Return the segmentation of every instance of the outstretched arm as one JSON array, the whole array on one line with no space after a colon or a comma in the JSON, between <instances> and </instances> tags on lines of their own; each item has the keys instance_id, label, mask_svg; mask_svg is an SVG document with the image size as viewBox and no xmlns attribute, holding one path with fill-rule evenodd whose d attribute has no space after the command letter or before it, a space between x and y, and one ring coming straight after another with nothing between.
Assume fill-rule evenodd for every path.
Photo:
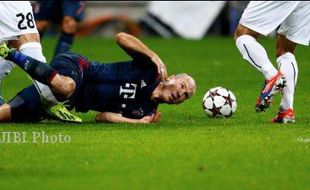
<instances>
[{"instance_id":1,"label":"outstretched arm","mask_svg":"<svg viewBox=\"0 0 310 190\"><path fill-rule=\"evenodd\" d=\"M134 59L139 59L144 58L148 59L152 62L157 66L158 73L161 79L163 80L167 80L167 72L166 67L157 54L151 50L137 38L131 35L121 32L116 35L116 41L123 50L130 56Z\"/></svg>"},{"instance_id":2,"label":"outstretched arm","mask_svg":"<svg viewBox=\"0 0 310 190\"><path fill-rule=\"evenodd\" d=\"M161 116L161 112L159 112L155 113L150 116L146 116L140 119L133 119L125 117L118 113L106 112L101 112L103 113L99 113L96 117L96 121L99 122L103 122L120 123L145 123L143 124L151 123L155 123L159 120Z\"/></svg>"}]
</instances>

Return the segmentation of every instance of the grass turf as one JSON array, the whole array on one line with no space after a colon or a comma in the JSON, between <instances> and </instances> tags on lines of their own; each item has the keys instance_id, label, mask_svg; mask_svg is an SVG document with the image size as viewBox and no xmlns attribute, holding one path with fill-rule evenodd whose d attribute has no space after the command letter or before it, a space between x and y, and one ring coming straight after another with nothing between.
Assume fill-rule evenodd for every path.
<instances>
[{"instance_id":1,"label":"grass turf","mask_svg":"<svg viewBox=\"0 0 310 190\"><path fill-rule=\"evenodd\" d=\"M269 120L275 115L280 96L276 97L273 107L265 113L257 114L254 110L254 105L263 81L263 77L241 58L231 38L221 38L211 37L200 41L189 41L178 39L165 40L154 38L144 39L145 43L158 53L167 66L168 73L187 72L195 78L198 86L196 95L189 101L177 106L162 105L159 110L163 112L162 120L158 124L144 125L112 124L97 124L92 121L96 113L78 114L84 119L84 124L78 125L53 122L46 122L35 124L1 124L0 132L11 131L26 132L28 142L24 144L0 144L0 189L129 189L206 189L309 189L310 174L309 127L310 98L309 69L310 55L307 47L298 47L296 55L299 65L299 82L296 92L295 108L298 124L290 125L271 124ZM202 109L201 99L208 88L221 86L231 89L237 97L238 107L236 112L230 119L211 119L206 117ZM130 59L111 39L89 38L77 38L72 51L84 54L91 59L109 62ZM16 68L3 82L3 92L6 100L12 97L22 88L31 82L20 69ZM42 131L51 136L60 133L71 136L71 142L67 144L63 143L47 144L40 142L36 144L31 143L32 133ZM56 41L56 38L47 38L43 40L44 54L50 61ZM261 41L272 58L275 53L273 40L266 39Z\"/></svg>"}]
</instances>

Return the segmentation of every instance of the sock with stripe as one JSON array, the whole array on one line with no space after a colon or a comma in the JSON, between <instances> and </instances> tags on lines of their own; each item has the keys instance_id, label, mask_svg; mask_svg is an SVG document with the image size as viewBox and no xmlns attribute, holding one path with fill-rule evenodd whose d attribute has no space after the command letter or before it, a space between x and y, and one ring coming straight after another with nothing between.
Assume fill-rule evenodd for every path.
<instances>
[{"instance_id":1,"label":"sock with stripe","mask_svg":"<svg viewBox=\"0 0 310 190\"><path fill-rule=\"evenodd\" d=\"M255 38L249 35L241 35L243 36L238 37L236 41L236 45L243 57L243 59L247 60L248 62L264 75L265 79L268 80L270 79L277 74L277 70L273 65L269 59L267 53L265 49L262 45L257 42Z\"/></svg>"},{"instance_id":2,"label":"sock with stripe","mask_svg":"<svg viewBox=\"0 0 310 190\"><path fill-rule=\"evenodd\" d=\"M9 53L9 54L6 59L7 59L13 62L21 68L30 75L33 79L38 80L38 81L48 85L52 79L57 73L58 72L45 63L39 61L23 54L15 50L14 50Z\"/></svg>"},{"instance_id":3,"label":"sock with stripe","mask_svg":"<svg viewBox=\"0 0 310 190\"><path fill-rule=\"evenodd\" d=\"M293 109L294 94L298 76L298 66L295 57L292 53L287 52L277 58L277 62L279 70L281 70L283 74L286 78L287 82L282 92L282 97L280 105L280 111L283 111L288 109L291 108Z\"/></svg>"},{"instance_id":4,"label":"sock with stripe","mask_svg":"<svg viewBox=\"0 0 310 190\"><path fill-rule=\"evenodd\" d=\"M46 63L46 59L44 55L43 56L42 48L41 44L37 42L29 42L21 45L20 49L19 47L20 52L37 60L41 62L42 62ZM40 82L35 80L34 82L35 86L42 97L44 97L44 100L47 100L48 104L53 105L57 104L58 102L52 92L49 86L46 85Z\"/></svg>"}]
</instances>

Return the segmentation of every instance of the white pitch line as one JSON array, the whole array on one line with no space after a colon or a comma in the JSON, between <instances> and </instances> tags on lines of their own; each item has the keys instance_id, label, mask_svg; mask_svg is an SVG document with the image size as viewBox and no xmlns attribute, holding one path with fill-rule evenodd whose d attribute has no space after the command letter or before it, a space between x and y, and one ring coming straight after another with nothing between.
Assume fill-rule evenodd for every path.
<instances>
[{"instance_id":1,"label":"white pitch line","mask_svg":"<svg viewBox=\"0 0 310 190\"><path fill-rule=\"evenodd\" d=\"M296 139L298 140L296 141L304 143L309 143L310 142L310 138L306 138L300 137Z\"/></svg>"}]
</instances>

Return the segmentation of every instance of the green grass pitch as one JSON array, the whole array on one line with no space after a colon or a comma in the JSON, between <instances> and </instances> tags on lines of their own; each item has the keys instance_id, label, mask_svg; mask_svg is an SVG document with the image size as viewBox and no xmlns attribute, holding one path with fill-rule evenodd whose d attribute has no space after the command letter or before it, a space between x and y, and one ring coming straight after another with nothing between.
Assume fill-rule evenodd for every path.
<instances>
[{"instance_id":1,"label":"green grass pitch","mask_svg":"<svg viewBox=\"0 0 310 190\"><path fill-rule=\"evenodd\" d=\"M92 121L96 113L78 114L85 121L81 125L45 122L36 124L1 124L0 128L1 132L27 132L27 138L32 136L32 132L44 132L49 135L63 134L71 136L71 142L67 144L58 143L52 144L37 143L11 144L0 144L0 189L140 189L310 189L310 148L309 144L310 132L309 128L310 118L310 52L308 47L298 47L296 54L299 65L299 81L296 91L295 111L297 124L291 125L270 124L270 120L276 113L280 98L278 94L271 109L259 115L254 110L254 105L263 81L263 76L241 58L232 38L209 37L201 41L190 41L178 39L168 39L148 38L142 40L158 53L167 66L169 74L187 72L195 78L197 83L197 91L195 96L186 103L175 106L161 105L159 109L163 114L162 119L158 124L144 125L114 124L97 124ZM208 88L222 86L231 89L237 97L238 106L237 111L230 119L208 119L202 109L202 97ZM95 37L77 38L73 47L73 51L84 54L92 60L108 62L130 59L116 44L114 40ZM10 99L22 88L30 84L30 80L18 67L3 81L2 89L6 100ZM45 38L42 42L47 59L50 60L56 43L56 38ZM275 42L271 39L263 39L262 43L267 49L268 53L275 63Z\"/></svg>"}]
</instances>

